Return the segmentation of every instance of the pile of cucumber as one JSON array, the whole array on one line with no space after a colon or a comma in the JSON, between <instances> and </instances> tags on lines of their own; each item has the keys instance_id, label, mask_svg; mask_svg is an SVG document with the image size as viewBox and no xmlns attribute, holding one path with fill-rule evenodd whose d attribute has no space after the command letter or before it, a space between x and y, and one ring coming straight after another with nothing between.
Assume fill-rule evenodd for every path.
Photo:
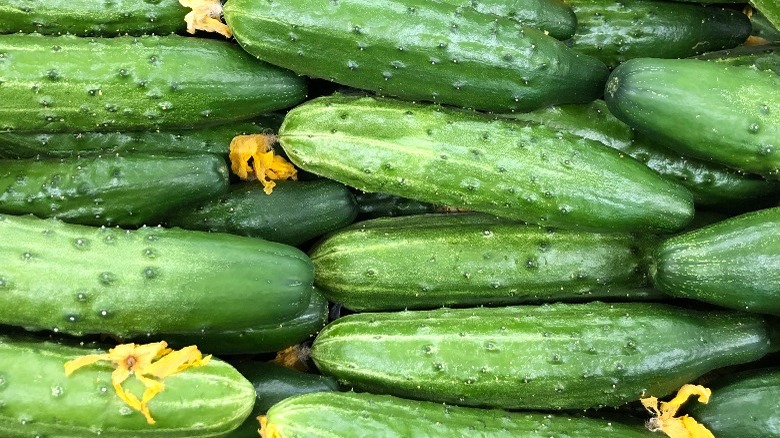
<instances>
[{"instance_id":1,"label":"pile of cucumber","mask_svg":"<svg viewBox=\"0 0 780 438\"><path fill-rule=\"evenodd\" d=\"M689 402L682 410L718 437L780 437L780 7L772 0L479 0L138 0L92 1L7 0L0 2L0 362L0 437L342 437L377 436L638 437L665 436L640 399L669 399L686 383L712 388L710 403ZM155 424L115 394L116 363L97 362L66 377L64 363L127 343L162 342L174 349L195 345L212 360L165 376L163 390L147 402ZM269 195L257 180L242 181L231 170L231 140L244 134L264 134L274 141L274 152L298 168L297 180L278 181ZM225 22L231 38L188 27L193 8ZM138 398L145 390L140 377L123 386Z\"/></svg>"}]
</instances>

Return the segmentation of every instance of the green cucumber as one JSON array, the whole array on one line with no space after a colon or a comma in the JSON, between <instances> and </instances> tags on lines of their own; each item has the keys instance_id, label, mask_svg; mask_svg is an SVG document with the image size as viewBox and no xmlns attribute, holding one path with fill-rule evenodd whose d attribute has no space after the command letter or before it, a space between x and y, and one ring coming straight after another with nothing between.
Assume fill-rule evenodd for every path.
<instances>
[{"instance_id":1,"label":"green cucumber","mask_svg":"<svg viewBox=\"0 0 780 438\"><path fill-rule=\"evenodd\" d=\"M66 377L64 367L65 362L84 355L106 353L94 348L76 347L40 340L3 337L0 341L0 435L7 438L36 437L80 438L96 435L111 437L163 436L168 437L209 437L220 436L239 426L250 413L255 396L252 384L230 365L213 357L206 366L189 368L164 379L165 388L150 401L148 406L157 424L149 425L143 415L131 409L115 394L111 381L114 368L110 363L100 362L80 369ZM122 385L140 397L144 387L132 376Z\"/></svg>"},{"instance_id":2,"label":"green cucumber","mask_svg":"<svg viewBox=\"0 0 780 438\"><path fill-rule=\"evenodd\" d=\"M780 76L770 71L761 71L745 66L733 66L693 59L669 60L649 59L631 59L614 70L606 88L606 101L611 113L637 130L646 132L651 138L682 154L719 163L726 166L775 178L780 168L780 95Z\"/></svg>"},{"instance_id":3,"label":"green cucumber","mask_svg":"<svg viewBox=\"0 0 780 438\"><path fill-rule=\"evenodd\" d=\"M297 396L283 401L270 409L266 418L265 436L271 438L287 438L296 437L327 438L364 436L368 430L374 436L464 437L483 436L488 437L559 438L592 437L600 436L618 438L651 437L655 435L645 428L625 425L612 421L561 414L529 413L511 412L445 405L430 402L409 400L391 396L349 392L350 393L325 392Z\"/></svg>"},{"instance_id":4,"label":"green cucumber","mask_svg":"<svg viewBox=\"0 0 780 438\"><path fill-rule=\"evenodd\" d=\"M778 4L776 0L750 0L750 4L760 10L770 24L773 25L776 30L780 30L780 4Z\"/></svg>"},{"instance_id":5,"label":"green cucumber","mask_svg":"<svg viewBox=\"0 0 780 438\"><path fill-rule=\"evenodd\" d=\"M228 190L229 172L224 159L213 155L173 156L129 154L125 156L111 155L84 158L0 160L0 214L33 214L39 217L54 217L68 222L89 225L115 225L131 227L147 224L153 225L170 211L222 195Z\"/></svg>"},{"instance_id":6,"label":"green cucumber","mask_svg":"<svg viewBox=\"0 0 780 438\"><path fill-rule=\"evenodd\" d=\"M539 29L559 40L565 40L573 35L577 26L577 19L571 7L567 4L560 0L444 0L444 2L463 8L471 8L480 13L509 18L525 26Z\"/></svg>"},{"instance_id":7,"label":"green cucumber","mask_svg":"<svg viewBox=\"0 0 780 438\"><path fill-rule=\"evenodd\" d=\"M229 193L194 207L180 210L168 219L169 224L183 228L230 233L262 238L292 245L299 245L312 239L350 224L356 216L357 208L353 195L344 185L325 179L319 179L311 181L278 181L270 195L263 194L263 187L257 181L232 185Z\"/></svg>"},{"instance_id":8,"label":"green cucumber","mask_svg":"<svg viewBox=\"0 0 780 438\"><path fill-rule=\"evenodd\" d=\"M777 232L780 221L780 206L748 213L696 230L670 238L660 245L653 256L654 262L650 269L653 284L661 291L674 296L699 300L725 307L769 314L780 315L780 238Z\"/></svg>"},{"instance_id":9,"label":"green cucumber","mask_svg":"<svg viewBox=\"0 0 780 438\"><path fill-rule=\"evenodd\" d=\"M374 218L413 215L446 211L446 207L442 207L431 204L397 196L383 193L371 192L363 192L358 190L354 195L358 210L358 219L363 220Z\"/></svg>"},{"instance_id":10,"label":"green cucumber","mask_svg":"<svg viewBox=\"0 0 780 438\"><path fill-rule=\"evenodd\" d=\"M750 19L740 11L721 7L674 3L670 1L638 0L567 0L577 16L578 24L577 33L567 42L575 51L599 58L612 69L628 59L643 57L652 58L683 58L710 51L734 47L744 42L751 33Z\"/></svg>"},{"instance_id":11,"label":"green cucumber","mask_svg":"<svg viewBox=\"0 0 780 438\"><path fill-rule=\"evenodd\" d=\"M780 24L776 28L760 10L753 10L750 16L753 30L752 35L761 39L764 41L775 44L780 43Z\"/></svg>"},{"instance_id":12,"label":"green cucumber","mask_svg":"<svg viewBox=\"0 0 780 438\"><path fill-rule=\"evenodd\" d=\"M334 233L318 244L310 254L315 267L315 283L329 299L353 310L398 310L458 305L489 305L566 300L581 300L625 297L625 290L645 286L647 282L645 270L645 246L649 243L627 233L599 233L546 229L478 214L430 214L364 221Z\"/></svg>"},{"instance_id":13,"label":"green cucumber","mask_svg":"<svg viewBox=\"0 0 780 438\"><path fill-rule=\"evenodd\" d=\"M602 406L618 406L650 395L663 397L710 370L759 359L769 351L769 338L765 321L760 316L729 311L698 311L654 303L590 303L582 304L555 303L551 305L353 314L336 320L319 333L310 354L320 370L339 379L345 386L376 393L385 393L403 397L472 406L486 406L510 409L581 409Z\"/></svg>"},{"instance_id":14,"label":"green cucumber","mask_svg":"<svg viewBox=\"0 0 780 438\"><path fill-rule=\"evenodd\" d=\"M760 70L770 70L780 75L780 43L773 45L741 46L732 49L706 53L695 58L698 59L734 66L746 66Z\"/></svg>"},{"instance_id":15,"label":"green cucumber","mask_svg":"<svg viewBox=\"0 0 780 438\"><path fill-rule=\"evenodd\" d=\"M38 133L63 132L181 129L250 118L268 112L289 107L303 100L306 95L306 82L291 72L257 61L237 46L225 41L172 35L160 36L101 38L85 38L73 36L45 36L34 34L0 35L0 131L32 131Z\"/></svg>"},{"instance_id":16,"label":"green cucumber","mask_svg":"<svg viewBox=\"0 0 780 438\"><path fill-rule=\"evenodd\" d=\"M601 96L608 72L606 66L595 58L574 52L559 41L536 29L521 26L508 18L498 17L434 0L378 0L367 2L360 0L298 0L279 2L259 0L231 0L224 6L224 16L236 39L248 52L267 62L287 68L301 74L408 100L421 100L498 112L533 109L556 103L576 103L589 101Z\"/></svg>"},{"instance_id":17,"label":"green cucumber","mask_svg":"<svg viewBox=\"0 0 780 438\"><path fill-rule=\"evenodd\" d=\"M34 330L46 329L77 335L101 333L123 338L158 333L194 333L209 331L237 330L288 321L303 312L310 302L313 278L312 263L304 253L290 246L242 236L156 227L145 227L132 231L105 227L97 228L63 223L57 220L1 215L0 223L0 324L15 325Z\"/></svg>"},{"instance_id":18,"label":"green cucumber","mask_svg":"<svg viewBox=\"0 0 780 438\"><path fill-rule=\"evenodd\" d=\"M691 195L687 190L664 179L642 164L602 144L535 124L495 119L479 113L386 99L331 96L312 100L288 112L279 133L279 141L292 162L305 170L366 191L387 193L421 201L484 212L503 217L554 226L617 231L668 231L683 228L693 215Z\"/></svg>"}]
</instances>

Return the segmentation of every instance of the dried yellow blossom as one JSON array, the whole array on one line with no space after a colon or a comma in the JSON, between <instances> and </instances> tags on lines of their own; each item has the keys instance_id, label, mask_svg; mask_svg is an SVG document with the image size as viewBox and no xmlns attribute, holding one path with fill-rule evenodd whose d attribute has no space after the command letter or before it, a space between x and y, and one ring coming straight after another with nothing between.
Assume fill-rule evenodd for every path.
<instances>
[{"instance_id":1,"label":"dried yellow blossom","mask_svg":"<svg viewBox=\"0 0 780 438\"><path fill-rule=\"evenodd\" d=\"M271 194L275 184L274 180L297 179L297 169L290 163L282 157L274 154L272 146L276 136L263 134L237 135L230 143L230 158L232 171L243 180L258 178L263 185L265 194Z\"/></svg>"},{"instance_id":2,"label":"dried yellow blossom","mask_svg":"<svg viewBox=\"0 0 780 438\"><path fill-rule=\"evenodd\" d=\"M112 384L118 396L129 406L143 414L149 424L155 424L155 420L151 416L148 406L149 401L165 388L163 382L153 378L162 379L191 367L204 365L209 362L211 355L203 357L201 353L196 346L191 346L175 351L167 347L167 343L163 341L144 345L132 344L122 344L110 349L108 353L88 355L66 362L64 366L67 377L78 369L100 361L110 361L116 367L112 374ZM146 388L140 399L134 394L120 385L129 378L132 373Z\"/></svg>"},{"instance_id":3,"label":"dried yellow blossom","mask_svg":"<svg viewBox=\"0 0 780 438\"><path fill-rule=\"evenodd\" d=\"M282 436L277 429L273 424L268 424L267 416L262 415L257 417L260 424L260 428L258 431L262 438L281 438Z\"/></svg>"},{"instance_id":4,"label":"dried yellow blossom","mask_svg":"<svg viewBox=\"0 0 780 438\"><path fill-rule=\"evenodd\" d=\"M304 372L308 371L308 367L307 362L310 356L311 348L298 344L277 352L276 357L271 361L284 367Z\"/></svg>"},{"instance_id":5,"label":"dried yellow blossom","mask_svg":"<svg viewBox=\"0 0 780 438\"><path fill-rule=\"evenodd\" d=\"M220 0L179 0L180 5L193 9L184 17L187 24L187 32L193 34L198 30L218 33L228 38L232 37L232 31L220 19L223 10Z\"/></svg>"},{"instance_id":6,"label":"dried yellow blossom","mask_svg":"<svg viewBox=\"0 0 780 438\"><path fill-rule=\"evenodd\" d=\"M686 415L679 417L674 417L681 405L686 402L689 397L693 395L698 395L698 401L707 404L712 393L709 389L699 385L691 385L687 384L680 388L680 389L675 397L668 402L660 402L660 409L657 397L649 397L640 400L648 411L657 416L648 421L648 429L654 432L661 431L671 438L714 438L714 435L704 426L700 424L693 418Z\"/></svg>"}]
</instances>

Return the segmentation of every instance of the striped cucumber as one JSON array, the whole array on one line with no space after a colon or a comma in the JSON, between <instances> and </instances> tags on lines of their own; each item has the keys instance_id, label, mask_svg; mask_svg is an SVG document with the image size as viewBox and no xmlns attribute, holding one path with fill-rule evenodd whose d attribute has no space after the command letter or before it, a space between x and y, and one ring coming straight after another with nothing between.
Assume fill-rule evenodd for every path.
<instances>
[{"instance_id":1,"label":"striped cucumber","mask_svg":"<svg viewBox=\"0 0 780 438\"><path fill-rule=\"evenodd\" d=\"M574 52L563 43L536 29L521 26L508 18L497 17L436 0L377 0L370 2L359 0L300 0L277 2L258 0L231 0L224 6L224 18L242 47L260 59L305 75L408 100L421 100L498 112L533 109L556 103L586 102L601 96L608 71L606 66L595 58Z\"/></svg>"},{"instance_id":2,"label":"striped cucumber","mask_svg":"<svg viewBox=\"0 0 780 438\"><path fill-rule=\"evenodd\" d=\"M197 333L203 331L237 330L288 321L301 313L309 305L313 279L313 267L307 256L293 247L257 239L224 234L155 227L144 227L131 232L116 228L96 228L62 223L57 220L2 215L0 219L0 309L0 324L15 325L34 330L46 329L78 335L100 333L123 337L160 333Z\"/></svg>"},{"instance_id":3,"label":"striped cucumber","mask_svg":"<svg viewBox=\"0 0 780 438\"><path fill-rule=\"evenodd\" d=\"M288 113L279 132L279 141L290 159L301 168L365 191L386 193L426 202L470 209L509 218L552 226L619 231L670 231L684 227L693 215L691 195L687 190L662 178L642 164L600 143L553 130L542 125L501 120L477 113L386 99L331 96L315 99L297 107Z\"/></svg>"},{"instance_id":4,"label":"striped cucumber","mask_svg":"<svg viewBox=\"0 0 780 438\"><path fill-rule=\"evenodd\" d=\"M577 26L577 19L572 7L560 0L443 0L447 3L464 8L472 8L480 13L509 18L525 26L538 29L559 40L565 40L573 35Z\"/></svg>"},{"instance_id":5,"label":"striped cucumber","mask_svg":"<svg viewBox=\"0 0 780 438\"><path fill-rule=\"evenodd\" d=\"M0 35L0 131L67 132L179 129L246 119L275 110L290 107L306 97L306 82L292 73L255 60L238 47L225 41L172 35L158 36L102 38L84 38L72 36L45 36L33 34Z\"/></svg>"}]
</instances>

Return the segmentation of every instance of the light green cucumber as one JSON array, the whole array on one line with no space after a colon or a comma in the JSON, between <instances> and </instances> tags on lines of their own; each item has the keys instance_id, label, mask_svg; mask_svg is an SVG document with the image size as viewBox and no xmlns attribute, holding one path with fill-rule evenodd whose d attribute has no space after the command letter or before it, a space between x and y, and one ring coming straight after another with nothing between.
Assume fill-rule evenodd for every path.
<instances>
[{"instance_id":1,"label":"light green cucumber","mask_svg":"<svg viewBox=\"0 0 780 438\"><path fill-rule=\"evenodd\" d=\"M780 30L780 4L778 4L776 0L750 0L750 4L757 8L766 18L769 23L773 25L776 30Z\"/></svg>"}]
</instances>

